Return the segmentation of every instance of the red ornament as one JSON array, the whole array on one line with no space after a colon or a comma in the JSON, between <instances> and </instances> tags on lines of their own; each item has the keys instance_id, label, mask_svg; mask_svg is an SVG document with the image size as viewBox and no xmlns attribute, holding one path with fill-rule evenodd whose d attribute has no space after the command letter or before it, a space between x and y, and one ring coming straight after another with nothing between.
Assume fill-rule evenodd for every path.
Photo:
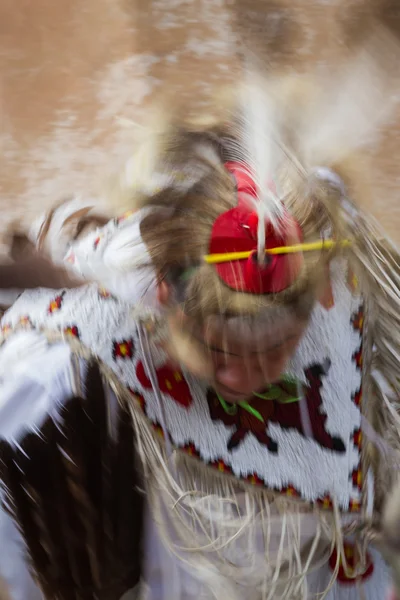
<instances>
[{"instance_id":1,"label":"red ornament","mask_svg":"<svg viewBox=\"0 0 400 600\"><path fill-rule=\"evenodd\" d=\"M264 265L259 264L257 258L257 239L258 217L252 199L257 197L256 185L251 177L240 164L231 162L225 165L235 178L238 192L238 206L224 213L217 218L213 226L209 250L210 254L228 253L248 251L252 253L249 258L214 264L218 275L227 286L238 291L258 294L277 293L289 287L296 279L302 265L302 254L266 255ZM270 222L266 222L265 227L266 232L265 247L269 249L298 243L302 241L302 233L297 221L286 212L281 224L281 232L274 228Z\"/></svg>"},{"instance_id":2,"label":"red ornament","mask_svg":"<svg viewBox=\"0 0 400 600\"><path fill-rule=\"evenodd\" d=\"M164 365L160 368L156 370L156 374L159 387L162 392L168 395L179 404L185 407L189 407L192 402L192 396L188 385L181 372ZM152 387L150 380L145 371L143 363L139 361L136 371L136 375L138 380L144 388L151 389Z\"/></svg>"}]
</instances>

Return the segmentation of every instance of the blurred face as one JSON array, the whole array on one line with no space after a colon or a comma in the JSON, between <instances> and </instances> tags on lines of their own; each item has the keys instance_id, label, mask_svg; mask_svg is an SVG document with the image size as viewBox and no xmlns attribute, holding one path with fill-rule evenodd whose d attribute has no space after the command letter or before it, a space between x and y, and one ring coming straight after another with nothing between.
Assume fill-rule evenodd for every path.
<instances>
[{"instance_id":1,"label":"blurred face","mask_svg":"<svg viewBox=\"0 0 400 600\"><path fill-rule=\"evenodd\" d=\"M254 392L261 392L269 384L275 382L281 377L303 334L307 324L287 316L282 322L251 328L240 326L239 318L234 320L239 324L230 323L227 327L219 322L210 322L203 330L195 331L190 335L191 345L186 344L185 353L180 355L179 361L191 371L196 362L196 375L203 375L197 371L197 364L204 364L204 377L227 402L235 403L250 398ZM180 322L180 326L185 328L185 317Z\"/></svg>"},{"instance_id":2,"label":"blurred face","mask_svg":"<svg viewBox=\"0 0 400 600\"><path fill-rule=\"evenodd\" d=\"M277 381L283 373L300 340L305 328L305 324L295 323L282 324L278 327L276 326L265 332L265 336L258 340L242 339L239 333L235 335L231 333L221 336L218 331L208 328L203 337L203 343L210 355L213 367L214 377L214 388L226 401L233 402L244 400L252 396L253 392L260 392L269 384Z\"/></svg>"}]
</instances>

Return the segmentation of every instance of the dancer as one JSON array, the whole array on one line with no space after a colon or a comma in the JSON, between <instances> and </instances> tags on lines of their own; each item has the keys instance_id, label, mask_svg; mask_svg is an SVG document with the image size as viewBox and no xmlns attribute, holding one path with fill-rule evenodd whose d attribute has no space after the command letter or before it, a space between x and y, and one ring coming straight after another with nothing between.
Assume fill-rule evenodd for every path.
<instances>
[{"instance_id":1,"label":"dancer","mask_svg":"<svg viewBox=\"0 0 400 600\"><path fill-rule=\"evenodd\" d=\"M155 134L156 144L145 146L153 160L147 164L140 152L119 182L137 209L71 245L65 260L83 277L100 280L106 290L93 283L75 290L36 291L23 294L3 318L0 360L0 447L3 505L0 538L6 549L0 553L0 573L8 584L11 598L119 598L130 589L146 600L205 598L272 599L383 597L390 585L390 572L373 541L381 535L379 516L397 467L399 441L394 399L398 391L399 270L396 252L350 199L345 183L351 158L328 162L311 171L303 154L296 154L296 171L287 162L288 147L276 142L276 112L267 112L269 98L258 81L247 95L248 111L234 126L197 130L169 124ZM149 189L128 188L131 174L146 163L152 171L141 173Z\"/></svg>"}]
</instances>

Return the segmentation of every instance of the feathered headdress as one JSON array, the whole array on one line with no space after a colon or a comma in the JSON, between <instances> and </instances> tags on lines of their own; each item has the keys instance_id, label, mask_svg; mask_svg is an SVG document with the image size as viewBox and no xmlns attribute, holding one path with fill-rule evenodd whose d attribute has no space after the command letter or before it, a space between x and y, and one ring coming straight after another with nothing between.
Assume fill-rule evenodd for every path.
<instances>
[{"instance_id":1,"label":"feathered headdress","mask_svg":"<svg viewBox=\"0 0 400 600\"><path fill-rule=\"evenodd\" d=\"M311 244L303 244L303 233L294 215L302 212L302 205L309 203L313 180L317 180L318 186L335 188L349 219L353 218L351 206L345 199L346 187L340 176L346 176L355 155L376 140L382 126L391 118L396 101L393 73L384 68L383 56L398 50L398 46L392 38L378 29L354 57L342 70L339 76L329 78L318 73L312 78L301 77L262 78L248 69L241 91L240 113L233 136L227 148L231 162L226 165L235 177L238 196L238 206L219 217L214 224L206 262L213 264L221 280L232 289L252 293L268 293L281 291L293 284L301 271L303 251L328 249L335 245L334 240L320 240ZM299 109L299 88L303 101Z\"/></svg>"}]
</instances>

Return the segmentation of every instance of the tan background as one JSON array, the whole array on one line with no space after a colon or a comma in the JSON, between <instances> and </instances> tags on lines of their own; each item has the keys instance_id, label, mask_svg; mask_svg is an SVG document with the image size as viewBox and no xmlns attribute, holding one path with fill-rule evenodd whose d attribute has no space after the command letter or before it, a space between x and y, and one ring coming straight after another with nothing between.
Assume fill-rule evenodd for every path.
<instances>
[{"instance_id":1,"label":"tan background","mask_svg":"<svg viewBox=\"0 0 400 600\"><path fill-rule=\"evenodd\" d=\"M89 190L126 157L134 142L134 131L119 124L118 117L132 119L140 124L146 104L167 90L180 101L191 102L200 109L205 106L213 89L234 77L235 49L233 41L236 34L274 66L307 70L317 63L329 66L346 59L349 43L354 43L366 29L369 7L365 1L313 0L235 0L120 0L0 0L0 204L3 228L11 218L29 223L33 215L71 193ZM392 236L400 242L400 206L397 198L399 145L397 122L385 132L382 143L374 151L378 157L373 180L376 191L371 208Z\"/></svg>"}]
</instances>

